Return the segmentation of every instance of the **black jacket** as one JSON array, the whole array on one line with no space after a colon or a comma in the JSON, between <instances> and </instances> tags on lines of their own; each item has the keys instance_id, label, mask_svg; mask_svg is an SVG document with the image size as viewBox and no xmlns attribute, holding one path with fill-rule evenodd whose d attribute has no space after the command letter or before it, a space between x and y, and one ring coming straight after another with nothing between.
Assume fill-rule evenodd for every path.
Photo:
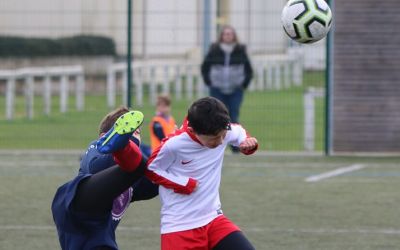
<instances>
[{"instance_id":1,"label":"black jacket","mask_svg":"<svg viewBox=\"0 0 400 250\"><path fill-rule=\"evenodd\" d=\"M234 84L240 85L241 88L246 89L248 86L253 76L253 71L246 50L246 46L238 44L234 48L230 55L229 62L230 71L232 79L230 80L233 81L238 80L239 82ZM221 49L218 43L214 43L211 47L203 62L201 66L201 70L202 76L204 81L207 86L219 87L215 82L216 78L212 71L218 74L219 70L217 69L225 66L226 60L225 52Z\"/></svg>"}]
</instances>

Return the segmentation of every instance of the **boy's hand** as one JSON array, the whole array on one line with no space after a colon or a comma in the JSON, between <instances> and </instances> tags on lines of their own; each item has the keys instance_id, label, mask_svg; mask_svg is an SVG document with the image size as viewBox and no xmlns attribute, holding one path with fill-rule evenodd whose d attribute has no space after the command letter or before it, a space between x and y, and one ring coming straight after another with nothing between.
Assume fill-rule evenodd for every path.
<instances>
[{"instance_id":1,"label":"boy's hand","mask_svg":"<svg viewBox=\"0 0 400 250\"><path fill-rule=\"evenodd\" d=\"M239 146L240 151L245 154L250 154L254 152L258 147L258 143L256 138L254 137L249 137L245 139Z\"/></svg>"}]
</instances>

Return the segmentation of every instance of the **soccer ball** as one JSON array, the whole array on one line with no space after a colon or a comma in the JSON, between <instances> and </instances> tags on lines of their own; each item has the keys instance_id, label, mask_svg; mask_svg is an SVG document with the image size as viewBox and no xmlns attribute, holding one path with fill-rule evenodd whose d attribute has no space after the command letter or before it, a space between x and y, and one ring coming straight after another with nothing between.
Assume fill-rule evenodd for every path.
<instances>
[{"instance_id":1,"label":"soccer ball","mask_svg":"<svg viewBox=\"0 0 400 250\"><path fill-rule=\"evenodd\" d=\"M323 0L289 0L283 9L281 18L284 30L290 38L300 43L313 43L325 37L331 28L332 18L332 13L327 3Z\"/></svg>"}]
</instances>

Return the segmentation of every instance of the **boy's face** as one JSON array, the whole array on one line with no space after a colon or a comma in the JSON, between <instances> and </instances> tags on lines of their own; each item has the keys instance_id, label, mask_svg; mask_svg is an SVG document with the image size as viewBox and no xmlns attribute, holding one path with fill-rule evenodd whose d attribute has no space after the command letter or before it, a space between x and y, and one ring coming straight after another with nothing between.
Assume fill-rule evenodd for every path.
<instances>
[{"instance_id":1,"label":"boy's face","mask_svg":"<svg viewBox=\"0 0 400 250\"><path fill-rule=\"evenodd\" d=\"M197 134L192 130L197 138L200 142L203 145L209 148L215 148L222 144L223 141L227 133L227 130L224 129L217 134L215 135L203 135Z\"/></svg>"},{"instance_id":2,"label":"boy's face","mask_svg":"<svg viewBox=\"0 0 400 250\"><path fill-rule=\"evenodd\" d=\"M169 115L171 111L171 110L170 106L163 103L161 103L157 105L157 112L158 112L165 115Z\"/></svg>"}]
</instances>

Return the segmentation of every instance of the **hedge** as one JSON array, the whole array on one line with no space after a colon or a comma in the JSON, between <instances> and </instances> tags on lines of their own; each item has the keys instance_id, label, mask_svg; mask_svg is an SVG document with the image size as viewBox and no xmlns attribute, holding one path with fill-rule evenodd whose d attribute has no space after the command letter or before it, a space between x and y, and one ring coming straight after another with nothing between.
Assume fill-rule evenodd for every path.
<instances>
[{"instance_id":1,"label":"hedge","mask_svg":"<svg viewBox=\"0 0 400 250\"><path fill-rule=\"evenodd\" d=\"M100 36L95 36L81 35L79 36L67 37L58 39L40 38L30 38L6 36L0 36L0 57L40 57L63 56L81 56L104 55L116 55L115 43L111 38Z\"/></svg>"}]
</instances>

